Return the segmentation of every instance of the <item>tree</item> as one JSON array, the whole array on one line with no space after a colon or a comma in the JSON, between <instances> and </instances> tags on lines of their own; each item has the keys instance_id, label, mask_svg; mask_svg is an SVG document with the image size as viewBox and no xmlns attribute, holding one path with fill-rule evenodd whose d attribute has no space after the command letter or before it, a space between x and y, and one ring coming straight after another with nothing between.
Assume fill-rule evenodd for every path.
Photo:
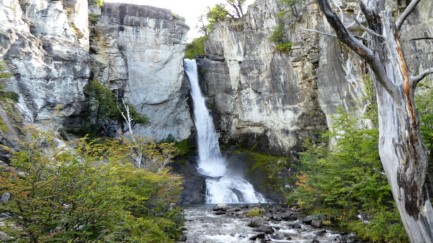
<instances>
[{"instance_id":1,"label":"tree","mask_svg":"<svg viewBox=\"0 0 433 243\"><path fill-rule=\"evenodd\" d=\"M426 75L433 73L433 68L428 69L415 76L410 74L399 41L399 33L404 22L417 5L420 0L412 0L400 16L394 21L390 10L385 9L385 1L369 0L360 1L361 10L367 20L368 28L356 21L370 36L367 45L350 33L330 6L328 0L316 0L327 20L336 33L338 39L360 56L368 65L374 76L374 81L378 106L379 130L379 154L401 218L411 242L433 242L433 211L426 184L426 175L428 159L427 151L421 140L421 135L419 125L419 118L415 107L414 92L417 85Z\"/></svg>"},{"instance_id":2,"label":"tree","mask_svg":"<svg viewBox=\"0 0 433 243\"><path fill-rule=\"evenodd\" d=\"M378 149L378 128L369 126L361 121L366 119L377 120L377 115L372 112L367 112L360 118L355 111L345 112L341 109L334 118L333 129L322 134L320 139L305 142L304 146L306 150L300 153L300 159L296 187L289 197L289 201L293 200L303 208L314 214L329 215L332 222L354 232L365 241L372 242L408 242L407 237L397 211L387 179L382 170ZM374 109L377 105L373 103L369 108ZM332 141L332 148L328 145L328 141Z\"/></svg>"},{"instance_id":3,"label":"tree","mask_svg":"<svg viewBox=\"0 0 433 243\"><path fill-rule=\"evenodd\" d=\"M47 132L40 132L35 129L23 130L26 135L21 144L21 151L14 154L11 167L0 166L0 195L7 192L11 195L10 199L0 202L0 213L7 215L5 224L0 225L0 230L17 237L18 241L33 242L171 242L177 239L182 221L181 211L172 205L178 202L181 189L181 178L164 170L157 173L141 168L136 168L131 161L129 145L117 140L100 140L89 141L86 137L72 144L75 150L70 147L56 146L56 139ZM160 151L152 151L156 156ZM147 149L150 153L154 146Z\"/></svg>"},{"instance_id":4,"label":"tree","mask_svg":"<svg viewBox=\"0 0 433 243\"><path fill-rule=\"evenodd\" d=\"M244 3L245 5L246 0L226 0L227 3L232 7L235 12L235 13L236 18L240 18L244 15L243 8ZM232 15L233 17L233 14Z\"/></svg>"},{"instance_id":5,"label":"tree","mask_svg":"<svg viewBox=\"0 0 433 243\"><path fill-rule=\"evenodd\" d=\"M206 37L212 30L214 24L228 19L240 19L244 15L243 6L247 0L226 0L226 3L231 7L232 11L228 9L226 4L222 3L217 4L211 8L208 8L207 14L203 14L198 17L199 24L197 27L201 33L202 32Z\"/></svg>"},{"instance_id":6,"label":"tree","mask_svg":"<svg viewBox=\"0 0 433 243\"><path fill-rule=\"evenodd\" d=\"M214 7L210 8L208 8L208 13L207 11L206 18L208 23L207 28L207 33L211 32L214 24L225 20L230 16L228 11L224 4L216 4Z\"/></svg>"},{"instance_id":7,"label":"tree","mask_svg":"<svg viewBox=\"0 0 433 243\"><path fill-rule=\"evenodd\" d=\"M129 125L133 127L137 124L144 125L148 123L148 118L138 112L135 107L127 103L126 104L129 110L128 111L131 117L130 124L126 124L128 127L124 128L126 121L121 113L125 113L125 105L119 104L124 101L118 97L120 95L114 95L110 88L105 86L97 81L91 80L85 88L85 92L89 97L89 103L96 106L96 124L103 128L112 121L116 121L121 127L123 133L127 132L130 128Z\"/></svg>"}]
</instances>

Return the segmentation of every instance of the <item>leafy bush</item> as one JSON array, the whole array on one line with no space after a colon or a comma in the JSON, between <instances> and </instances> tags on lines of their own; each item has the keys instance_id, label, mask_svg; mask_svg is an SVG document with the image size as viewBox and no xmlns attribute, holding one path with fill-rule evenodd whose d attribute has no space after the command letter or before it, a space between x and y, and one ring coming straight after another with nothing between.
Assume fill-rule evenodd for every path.
<instances>
[{"instance_id":1,"label":"leafy bush","mask_svg":"<svg viewBox=\"0 0 433 243\"><path fill-rule=\"evenodd\" d=\"M290 51L292 46L292 42L288 41L289 42L286 42L276 45L275 49L280 52L285 53L291 52Z\"/></svg>"},{"instance_id":2,"label":"leafy bush","mask_svg":"<svg viewBox=\"0 0 433 243\"><path fill-rule=\"evenodd\" d=\"M96 103L97 107L97 117L96 121L97 125L102 125L104 119L116 121L122 125L125 121L121 114L126 114L125 105L118 101L117 97L115 96L109 88L100 83L96 81L90 81L86 87L85 92L89 95L90 101ZM148 123L148 119L144 116L139 113L131 104L127 103L126 104L129 108L129 110L133 123L132 125L139 124L143 125Z\"/></svg>"},{"instance_id":3,"label":"leafy bush","mask_svg":"<svg viewBox=\"0 0 433 243\"><path fill-rule=\"evenodd\" d=\"M100 16L95 14L90 13L88 16L88 19L91 24L96 24L99 20Z\"/></svg>"},{"instance_id":4,"label":"leafy bush","mask_svg":"<svg viewBox=\"0 0 433 243\"><path fill-rule=\"evenodd\" d=\"M292 46L292 42L288 40L287 41L286 34L285 25L283 21L279 20L277 25L274 29L271 36L270 36L269 40L275 44L276 44L275 49L280 52L285 53L291 52L290 51Z\"/></svg>"},{"instance_id":5,"label":"leafy bush","mask_svg":"<svg viewBox=\"0 0 433 243\"><path fill-rule=\"evenodd\" d=\"M10 200L0 205L0 213L5 213L10 216L9 221L0 230L6 231L21 240L36 242L85 242L94 241L129 242L133 241L144 242L172 242L177 238L183 218L180 210L174 206L178 201L181 188L181 178L165 171L156 173L143 169L134 167L130 160L129 148L117 140L107 140L103 143L89 142L84 139L76 142L74 151L55 148L55 139L47 133L31 132L22 146L22 151L15 154L12 160L12 167L0 167L0 193L8 192L12 195Z\"/></svg>"},{"instance_id":6,"label":"leafy bush","mask_svg":"<svg viewBox=\"0 0 433 243\"><path fill-rule=\"evenodd\" d=\"M250 209L249 210L247 213L247 217L261 217L263 216L263 212L261 212L260 208L256 207L254 207Z\"/></svg>"},{"instance_id":7,"label":"leafy bush","mask_svg":"<svg viewBox=\"0 0 433 243\"><path fill-rule=\"evenodd\" d=\"M14 101L14 102L18 102L19 97L17 93L8 91L4 91L4 86L3 79L10 78L12 75L10 73L4 72L5 66L5 64L4 63L0 63L0 101L4 101L8 99Z\"/></svg>"},{"instance_id":8,"label":"leafy bush","mask_svg":"<svg viewBox=\"0 0 433 243\"><path fill-rule=\"evenodd\" d=\"M334 124L335 131L326 132L324 137L332 141L332 151L326 143L316 144L309 142L305 143L306 151L301 153L301 164L298 176L297 187L288 199L297 203L304 208L312 212L328 214L335 216L337 224L349 228L368 240L376 242L389 241L400 242L408 240L398 216L386 177L383 172L378 153L378 129L365 127L360 122L361 118L352 113L340 113ZM367 216L365 223L357 218L360 213Z\"/></svg>"},{"instance_id":9,"label":"leafy bush","mask_svg":"<svg viewBox=\"0 0 433 243\"><path fill-rule=\"evenodd\" d=\"M205 46L204 44L206 40L206 36L202 36L193 40L191 43L187 44L185 52L185 58L193 59L197 57L199 55L204 55L205 53Z\"/></svg>"}]
</instances>

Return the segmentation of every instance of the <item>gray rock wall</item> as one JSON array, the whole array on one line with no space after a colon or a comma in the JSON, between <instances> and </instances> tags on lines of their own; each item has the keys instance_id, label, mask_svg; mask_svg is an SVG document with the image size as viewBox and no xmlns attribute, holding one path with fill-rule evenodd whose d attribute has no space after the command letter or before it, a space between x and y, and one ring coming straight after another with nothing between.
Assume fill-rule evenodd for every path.
<instances>
[{"instance_id":1,"label":"gray rock wall","mask_svg":"<svg viewBox=\"0 0 433 243\"><path fill-rule=\"evenodd\" d=\"M289 35L293 43L292 51L288 53L277 52L274 45L269 38L277 24L276 14L281 11L278 1L257 0L255 4L250 7L246 16L241 20L224 23L215 27L206 44L207 59L203 60L204 77L207 94L218 119L217 125L220 129L222 140L227 141L238 142L249 148L254 148L265 151L269 150L279 153L287 153L302 142L303 137L320 133L326 129L325 117L319 106L318 94L316 80L316 71L319 63L318 34L300 31L291 31ZM317 20L313 18L297 19L288 19L286 25L295 24L299 27L312 28L317 25ZM308 11L318 11L312 8Z\"/></svg>"},{"instance_id":2,"label":"gray rock wall","mask_svg":"<svg viewBox=\"0 0 433 243\"><path fill-rule=\"evenodd\" d=\"M16 0L5 0L0 2L0 60L4 60L13 77L7 80L6 89L19 94L19 100L17 106L18 112L22 114L25 122L35 124L43 128L50 128L59 129L62 125L64 118L80 111L84 100L83 87L87 82L90 74L88 49L87 0L63 1L35 0L20 1Z\"/></svg>"},{"instance_id":3,"label":"gray rock wall","mask_svg":"<svg viewBox=\"0 0 433 243\"><path fill-rule=\"evenodd\" d=\"M260 148L277 152L287 152L297 148L303 137L314 135L332 127L334 117L340 107L346 110L353 109L361 115L369 104L365 99L365 80L368 69L364 62L332 36L316 33L314 29L324 33L334 34L315 3L309 0L305 6L298 6L298 15L289 15L284 18L286 33L292 43L292 49L288 54L275 51L275 45L268 39L277 25L277 13L283 9L278 0L258 0L249 9L248 13L242 20L225 22L215 27L206 44L207 57L202 62L204 89L208 97L209 106L214 111L222 142L236 141L250 148ZM416 12L409 20L405 30L402 34L402 41L411 69L415 72L420 69L433 66L433 41L419 38L428 36L432 37L432 1L422 1ZM338 1L345 24L355 33L360 31L350 16L359 11L358 1ZM390 7L397 7L389 0Z\"/></svg>"},{"instance_id":4,"label":"gray rock wall","mask_svg":"<svg viewBox=\"0 0 433 243\"><path fill-rule=\"evenodd\" d=\"M189 138L193 126L187 101L188 93L187 85L183 81L183 60L187 29L183 19L173 14L168 10L146 6L106 3L102 9L100 19L94 27L92 41L93 61L94 79L109 85L114 90L118 90L124 95L125 99L136 107L138 111L147 116L150 121L150 125L137 127L135 133L160 140L172 136L178 140Z\"/></svg>"}]
</instances>

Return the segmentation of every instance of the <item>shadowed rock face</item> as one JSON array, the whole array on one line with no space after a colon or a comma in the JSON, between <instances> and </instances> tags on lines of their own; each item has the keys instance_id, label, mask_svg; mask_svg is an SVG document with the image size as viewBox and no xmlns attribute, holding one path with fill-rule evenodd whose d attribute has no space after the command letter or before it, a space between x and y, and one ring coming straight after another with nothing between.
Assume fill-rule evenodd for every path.
<instances>
[{"instance_id":1,"label":"shadowed rock face","mask_svg":"<svg viewBox=\"0 0 433 243\"><path fill-rule=\"evenodd\" d=\"M239 143L249 148L280 153L286 153L296 148L304 137L311 137L333 126L333 117L341 106L344 110L355 109L360 116L365 110L367 104L363 97L365 92L364 81L367 68L364 62L340 43L336 38L304 29L311 29L329 33L333 32L315 3L304 6L298 6L298 16L285 17L284 21L286 34L292 43L291 52L282 53L275 50L275 45L269 39L278 23L276 16L282 9L278 0L257 0L255 4L249 7L248 13L240 20L231 20L216 26L206 42L206 57L201 62L203 81L203 88L217 121L216 126L221 134L221 141L227 143ZM433 42L425 40L410 40L414 37L433 36L432 11L433 5L432 1L423 1L416 12L412 15L402 35L402 43L406 52L410 68L416 73L419 68L433 66ZM350 25L353 20L352 15L359 10L359 1L345 1L341 7L346 25ZM395 8L395 2L389 1L390 7ZM358 31L355 24L352 31Z\"/></svg>"},{"instance_id":2,"label":"shadowed rock face","mask_svg":"<svg viewBox=\"0 0 433 243\"><path fill-rule=\"evenodd\" d=\"M188 106L186 101L188 96L188 87L187 82L183 82L183 55L187 32L189 28L184 24L184 19L177 17L168 10L147 6L107 3L102 9L100 19L95 26L91 46L94 62L93 69L96 80L108 84L129 102L136 106L137 110L149 118L150 124L145 127L137 127L135 133L158 139L164 139L170 136L178 140L189 138L192 126L192 122Z\"/></svg>"}]
</instances>

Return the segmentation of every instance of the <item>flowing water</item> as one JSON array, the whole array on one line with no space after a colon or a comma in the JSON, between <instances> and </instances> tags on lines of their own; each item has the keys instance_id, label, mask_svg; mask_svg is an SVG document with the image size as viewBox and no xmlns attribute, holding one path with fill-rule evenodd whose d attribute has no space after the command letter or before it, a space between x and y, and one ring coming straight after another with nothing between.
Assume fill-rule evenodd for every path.
<instances>
[{"instance_id":1,"label":"flowing water","mask_svg":"<svg viewBox=\"0 0 433 243\"><path fill-rule=\"evenodd\" d=\"M242 213L257 205L234 206L234 205L228 207L227 213L223 214L216 214L211 205L197 205L193 206L188 206L184 208L185 216L186 220L185 225L186 230L183 242L190 243L213 243L264 242L295 243L314 243L318 242L323 243L353 243L360 242L353 233L340 233L332 230L321 228L316 228L303 223L301 219L296 219L287 221L283 220L267 220L266 225L271 228L273 232L263 235L257 227L250 227L250 222L255 218L247 217ZM256 236L262 235L260 239Z\"/></svg>"},{"instance_id":2,"label":"flowing water","mask_svg":"<svg viewBox=\"0 0 433 243\"><path fill-rule=\"evenodd\" d=\"M267 201L260 193L256 192L251 184L240 175L233 172L228 169L226 161L221 154L218 141L218 137L215 130L212 118L206 106L204 97L201 92L198 80L197 65L195 60L184 59L184 63L185 71L189 79L191 86L191 95L194 107L194 120L197 133L198 155L198 172L206 177L206 203L210 204L223 203L263 203Z\"/></svg>"}]
</instances>

